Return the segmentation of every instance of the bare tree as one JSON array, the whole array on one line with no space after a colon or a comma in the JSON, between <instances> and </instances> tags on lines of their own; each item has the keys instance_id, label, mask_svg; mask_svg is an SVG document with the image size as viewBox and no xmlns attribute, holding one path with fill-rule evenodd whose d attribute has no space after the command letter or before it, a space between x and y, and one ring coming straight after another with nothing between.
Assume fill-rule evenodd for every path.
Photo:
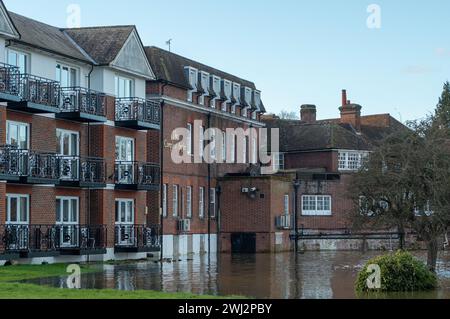
<instances>
[{"instance_id":1,"label":"bare tree","mask_svg":"<svg viewBox=\"0 0 450 319\"><path fill-rule=\"evenodd\" d=\"M283 110L278 114L278 116L280 119L289 120L299 120L299 116L296 112Z\"/></svg>"}]
</instances>

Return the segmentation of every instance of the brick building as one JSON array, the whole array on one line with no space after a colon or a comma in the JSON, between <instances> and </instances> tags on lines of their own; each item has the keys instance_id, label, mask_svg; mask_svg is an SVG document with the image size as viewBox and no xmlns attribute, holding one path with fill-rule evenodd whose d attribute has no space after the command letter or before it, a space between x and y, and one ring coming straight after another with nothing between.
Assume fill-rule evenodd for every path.
<instances>
[{"instance_id":1,"label":"brick building","mask_svg":"<svg viewBox=\"0 0 450 319\"><path fill-rule=\"evenodd\" d=\"M135 26L98 27L74 29L63 29L51 26L8 11L0 0L0 146L0 261L16 259L26 262L82 261L88 258L102 260L146 257L148 252L159 250L159 227L153 225L151 216L157 216L160 179L159 159L154 147L160 144L156 134L160 128L160 103L146 100L146 82L156 79Z\"/></svg>"},{"instance_id":2,"label":"brick building","mask_svg":"<svg viewBox=\"0 0 450 319\"><path fill-rule=\"evenodd\" d=\"M404 125L388 114L381 114L365 116L361 115L362 107L347 100L347 93L344 89L342 93L342 105L339 109L340 117L335 119L317 120L317 111L315 105L302 105L300 112L300 120L281 120L275 116L267 115L263 120L269 128L280 128L280 154L274 154L273 170L279 170L279 174L294 173L298 182L298 189L297 202L299 206L297 222L300 234L307 236L312 235L320 238L320 234L345 234L351 229L351 222L348 215L355 208L353 202L347 197L347 187L351 181L351 176L360 169L364 157L388 135L396 130L407 129ZM326 249L349 249L358 248L361 243L350 240L336 241L326 241L316 240L309 242L309 248ZM386 243L377 242L378 246Z\"/></svg>"},{"instance_id":3,"label":"brick building","mask_svg":"<svg viewBox=\"0 0 450 319\"><path fill-rule=\"evenodd\" d=\"M256 87L254 83L167 51L154 47L147 47L146 52L157 80L147 82L147 99L163 102L162 142L163 148L162 161L163 183L162 200L163 254L168 257L178 254L217 252L217 235L219 231L218 216L225 211L220 206L224 189L217 179L230 174L251 172L258 158L252 159L257 142L258 136L240 137L226 134L226 129L239 129L260 128L264 126L260 118L265 109L261 99L261 93ZM198 145L205 145L203 134L210 128L217 128L226 141L222 150L214 150L212 165L206 162L177 164L172 160L171 155L179 138L172 133L178 128L186 128L189 142L184 145L185 151L192 159L204 152L203 147L194 148ZM232 160L220 164L216 157L224 156ZM237 147L239 137L245 140L243 150Z\"/></svg>"}]
</instances>

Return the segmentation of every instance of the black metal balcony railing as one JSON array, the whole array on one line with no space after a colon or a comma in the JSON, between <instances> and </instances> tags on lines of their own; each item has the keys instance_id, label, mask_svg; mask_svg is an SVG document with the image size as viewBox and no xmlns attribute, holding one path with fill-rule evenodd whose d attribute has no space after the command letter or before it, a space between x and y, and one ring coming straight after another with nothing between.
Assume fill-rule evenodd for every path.
<instances>
[{"instance_id":1,"label":"black metal balcony railing","mask_svg":"<svg viewBox=\"0 0 450 319\"><path fill-rule=\"evenodd\" d=\"M156 125L160 125L160 118L161 106L159 102L147 100L139 98L116 98L116 121L139 121L148 123Z\"/></svg>"},{"instance_id":2,"label":"black metal balcony railing","mask_svg":"<svg viewBox=\"0 0 450 319\"><path fill-rule=\"evenodd\" d=\"M0 244L6 252L15 252L27 250L29 249L30 231L30 226L26 225L13 224L4 225L0 226L1 244Z\"/></svg>"},{"instance_id":3,"label":"black metal balcony railing","mask_svg":"<svg viewBox=\"0 0 450 319\"><path fill-rule=\"evenodd\" d=\"M27 176L32 178L39 179L58 180L58 159L57 155L49 153L42 153L31 151L24 150L23 153L28 155L27 172Z\"/></svg>"},{"instance_id":4,"label":"black metal balcony railing","mask_svg":"<svg viewBox=\"0 0 450 319\"><path fill-rule=\"evenodd\" d=\"M24 153L20 150L13 146L5 145L7 146L0 146L0 175L5 176L15 177L19 177L23 176L26 172L24 165L25 162Z\"/></svg>"},{"instance_id":5,"label":"black metal balcony railing","mask_svg":"<svg viewBox=\"0 0 450 319\"><path fill-rule=\"evenodd\" d=\"M73 182L77 181L87 183L94 183L98 184L105 183L106 169L106 165L104 159L100 158L87 158L76 156L62 156L62 155L58 157L59 166L58 164L59 171L58 174L60 180L65 181L69 181Z\"/></svg>"},{"instance_id":6,"label":"black metal balcony railing","mask_svg":"<svg viewBox=\"0 0 450 319\"><path fill-rule=\"evenodd\" d=\"M48 106L56 108L59 108L60 98L60 86L59 82L29 74L19 74L19 94L23 100L34 103Z\"/></svg>"},{"instance_id":7,"label":"black metal balcony railing","mask_svg":"<svg viewBox=\"0 0 450 319\"><path fill-rule=\"evenodd\" d=\"M153 186L158 186L160 182L160 166L156 164L147 163L131 162L116 162L115 169L115 184L130 185Z\"/></svg>"},{"instance_id":8,"label":"black metal balcony railing","mask_svg":"<svg viewBox=\"0 0 450 319\"><path fill-rule=\"evenodd\" d=\"M56 234L56 229L54 225L32 225L28 226L29 231L29 240L28 251L37 252L45 252L56 251L58 248L58 244Z\"/></svg>"},{"instance_id":9,"label":"black metal balcony railing","mask_svg":"<svg viewBox=\"0 0 450 319\"><path fill-rule=\"evenodd\" d=\"M84 113L97 116L106 116L106 94L80 87L65 87L61 89L61 112L77 112Z\"/></svg>"},{"instance_id":10,"label":"black metal balcony railing","mask_svg":"<svg viewBox=\"0 0 450 319\"><path fill-rule=\"evenodd\" d=\"M19 96L19 87L20 72L18 67L10 65L4 63L0 63L0 93L2 93Z\"/></svg>"},{"instance_id":11,"label":"black metal balcony railing","mask_svg":"<svg viewBox=\"0 0 450 319\"><path fill-rule=\"evenodd\" d=\"M145 248L152 249L156 250L160 248L160 226L127 225L121 225L115 227L115 243L116 247L129 248Z\"/></svg>"},{"instance_id":12,"label":"black metal balcony railing","mask_svg":"<svg viewBox=\"0 0 450 319\"><path fill-rule=\"evenodd\" d=\"M55 225L57 246L61 249L71 249L92 250L105 249L107 241L107 233L106 226L102 225L93 225L89 226L79 225Z\"/></svg>"}]
</instances>

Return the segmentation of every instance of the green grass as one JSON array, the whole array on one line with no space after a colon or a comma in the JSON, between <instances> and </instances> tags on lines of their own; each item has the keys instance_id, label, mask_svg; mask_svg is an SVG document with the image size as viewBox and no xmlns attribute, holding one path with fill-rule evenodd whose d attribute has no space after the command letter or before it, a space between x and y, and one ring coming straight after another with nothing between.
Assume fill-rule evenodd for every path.
<instances>
[{"instance_id":1,"label":"green grass","mask_svg":"<svg viewBox=\"0 0 450 319\"><path fill-rule=\"evenodd\" d=\"M40 265L36 266L26 265L0 267L0 299L81 299L85 300L90 299L224 299L223 297L219 297L203 295L196 295L188 293L168 293L153 291L128 291L108 290L104 289L100 290L80 290L56 288L31 284L18 283L20 281L41 278L62 276L67 275L66 270L67 265L61 264L56 264L52 265ZM82 273L94 272L99 271L98 265L91 266L81 265ZM232 296L228 298L243 298Z\"/></svg>"}]
</instances>

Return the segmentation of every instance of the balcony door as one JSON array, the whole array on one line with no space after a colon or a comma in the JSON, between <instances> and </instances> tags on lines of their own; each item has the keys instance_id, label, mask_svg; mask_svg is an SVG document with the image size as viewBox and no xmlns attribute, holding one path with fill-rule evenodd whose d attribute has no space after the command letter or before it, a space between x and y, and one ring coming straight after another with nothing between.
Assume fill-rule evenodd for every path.
<instances>
[{"instance_id":1,"label":"balcony door","mask_svg":"<svg viewBox=\"0 0 450 319\"><path fill-rule=\"evenodd\" d=\"M116 137L116 157L117 175L118 173L117 179L120 184L133 184L135 174L134 169L135 148L134 143L134 139L130 138L122 137Z\"/></svg>"},{"instance_id":2,"label":"balcony door","mask_svg":"<svg viewBox=\"0 0 450 319\"><path fill-rule=\"evenodd\" d=\"M56 200L56 223L57 227L60 246L64 248L73 247L78 247L79 243L79 198L75 197L58 197Z\"/></svg>"},{"instance_id":3,"label":"balcony door","mask_svg":"<svg viewBox=\"0 0 450 319\"><path fill-rule=\"evenodd\" d=\"M7 172L14 175L19 175L26 174L27 168L27 164L29 144L29 124L19 122L7 121L6 130L7 145L10 146L7 150L9 151L7 156L2 160L0 165L4 165Z\"/></svg>"},{"instance_id":4,"label":"balcony door","mask_svg":"<svg viewBox=\"0 0 450 319\"><path fill-rule=\"evenodd\" d=\"M120 76L115 76L115 94L117 98L129 98L133 96L133 81L132 79Z\"/></svg>"},{"instance_id":5,"label":"balcony door","mask_svg":"<svg viewBox=\"0 0 450 319\"><path fill-rule=\"evenodd\" d=\"M60 179L65 180L79 180L79 133L77 132L63 130L57 129L57 153L60 159Z\"/></svg>"},{"instance_id":6,"label":"balcony door","mask_svg":"<svg viewBox=\"0 0 450 319\"><path fill-rule=\"evenodd\" d=\"M6 240L6 244L10 250L24 250L28 249L29 235L29 196L27 195L7 194L7 206L6 227L8 231L5 240Z\"/></svg>"},{"instance_id":7,"label":"balcony door","mask_svg":"<svg viewBox=\"0 0 450 319\"><path fill-rule=\"evenodd\" d=\"M133 246L135 243L135 234L134 223L135 219L134 210L134 201L131 199L117 199L116 202L115 214L116 234L116 244L120 246Z\"/></svg>"}]
</instances>

